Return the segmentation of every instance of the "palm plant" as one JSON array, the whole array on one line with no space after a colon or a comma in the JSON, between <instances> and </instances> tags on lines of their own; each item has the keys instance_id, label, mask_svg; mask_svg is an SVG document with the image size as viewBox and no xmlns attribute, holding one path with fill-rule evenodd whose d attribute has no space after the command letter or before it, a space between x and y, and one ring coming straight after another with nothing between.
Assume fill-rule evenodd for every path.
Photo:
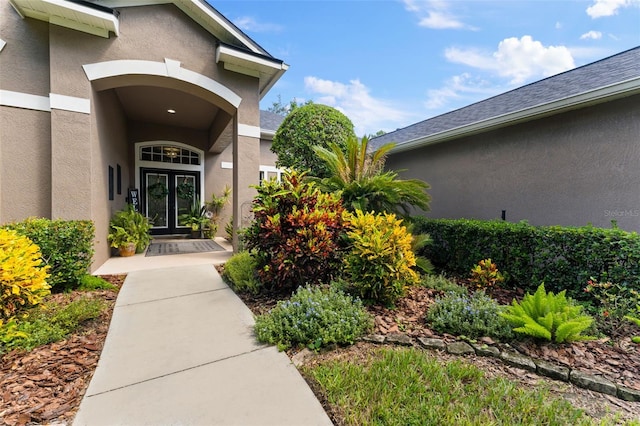
<instances>
[{"instance_id":1,"label":"palm plant","mask_svg":"<svg viewBox=\"0 0 640 426\"><path fill-rule=\"evenodd\" d=\"M416 179L403 180L398 178L398 173L394 171L383 171L388 152L394 147L393 143L384 145L373 152L369 152L369 140L365 136L360 140L354 136L347 140L345 151L336 143L328 143L328 148L317 146L313 148L315 153L325 162L331 174L330 178L316 179L322 191L330 192L341 191L344 208L353 211L360 210L364 212L389 212L403 215L407 215L413 207L428 211L430 196L424 191L430 187L426 182Z\"/></svg>"}]
</instances>

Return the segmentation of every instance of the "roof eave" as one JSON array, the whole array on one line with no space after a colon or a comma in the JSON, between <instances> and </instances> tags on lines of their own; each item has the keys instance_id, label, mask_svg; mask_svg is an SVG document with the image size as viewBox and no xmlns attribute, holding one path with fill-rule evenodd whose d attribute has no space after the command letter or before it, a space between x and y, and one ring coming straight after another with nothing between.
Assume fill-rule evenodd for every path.
<instances>
[{"instance_id":1,"label":"roof eave","mask_svg":"<svg viewBox=\"0 0 640 426\"><path fill-rule=\"evenodd\" d=\"M103 37L107 39L112 31L117 37L119 34L119 21L116 13L111 13L88 6L63 0L10 0L10 4L22 18L28 17L64 27Z\"/></svg>"},{"instance_id":2,"label":"roof eave","mask_svg":"<svg viewBox=\"0 0 640 426\"><path fill-rule=\"evenodd\" d=\"M529 108L494 117L427 136L411 140L398 144L392 149L390 153L398 153L463 137L469 136L507 126L537 119L562 112L586 107L608 101L633 95L640 94L640 77L635 78L579 94Z\"/></svg>"},{"instance_id":3,"label":"roof eave","mask_svg":"<svg viewBox=\"0 0 640 426\"><path fill-rule=\"evenodd\" d=\"M280 78L289 67L282 61L277 59L245 51L221 43L217 46L215 59L217 64L222 62L225 69L231 71L258 78L259 80L259 92L261 100L266 94Z\"/></svg>"}]
</instances>

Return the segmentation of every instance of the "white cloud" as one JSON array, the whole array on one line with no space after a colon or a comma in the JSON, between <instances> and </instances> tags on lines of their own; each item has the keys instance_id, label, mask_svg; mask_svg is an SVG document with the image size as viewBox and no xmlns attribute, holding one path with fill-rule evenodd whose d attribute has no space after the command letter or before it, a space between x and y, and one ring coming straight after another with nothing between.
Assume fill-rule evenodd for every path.
<instances>
[{"instance_id":1,"label":"white cloud","mask_svg":"<svg viewBox=\"0 0 640 426\"><path fill-rule=\"evenodd\" d=\"M558 21L557 23L556 21L555 28L556 29L562 29L562 23Z\"/></svg>"},{"instance_id":2,"label":"white cloud","mask_svg":"<svg viewBox=\"0 0 640 426\"><path fill-rule=\"evenodd\" d=\"M406 10L413 13L419 17L419 25L431 29L461 29L470 28L450 12L449 2L438 0L419 1L413 0L403 0Z\"/></svg>"},{"instance_id":3,"label":"white cloud","mask_svg":"<svg viewBox=\"0 0 640 426\"><path fill-rule=\"evenodd\" d=\"M640 5L640 0L594 0L594 3L586 9L586 12L590 17L594 19L602 17L611 16L617 14L619 9L630 6L634 5Z\"/></svg>"},{"instance_id":4,"label":"white cloud","mask_svg":"<svg viewBox=\"0 0 640 426\"><path fill-rule=\"evenodd\" d=\"M244 31L254 32L258 33L273 32L279 32L283 29L279 24L266 23L258 22L255 18L248 16L244 16L233 20L233 23L239 28Z\"/></svg>"},{"instance_id":5,"label":"white cloud","mask_svg":"<svg viewBox=\"0 0 640 426\"><path fill-rule=\"evenodd\" d=\"M541 42L533 40L531 36L525 35L519 39L514 37L505 39L499 43L497 51L490 54L472 49L448 48L445 52L445 56L449 61L464 64L476 68L492 72L502 77L511 78L510 83L516 85L536 77L547 77L571 69L575 67L574 60L569 49L564 46L551 46L545 47Z\"/></svg>"},{"instance_id":6,"label":"white cloud","mask_svg":"<svg viewBox=\"0 0 640 426\"><path fill-rule=\"evenodd\" d=\"M389 131L405 125L413 120L419 119L420 117L397 108L387 101L372 97L369 89L357 79L350 80L348 84L323 79L313 76L307 76L304 80L306 90L316 95L314 102L331 106L345 114L354 124L356 135L361 136L381 130Z\"/></svg>"},{"instance_id":7,"label":"white cloud","mask_svg":"<svg viewBox=\"0 0 640 426\"><path fill-rule=\"evenodd\" d=\"M442 88L428 90L427 95L427 99L424 104L427 109L432 110L440 110L444 111L448 105L452 103L461 104L468 104L473 102L480 97L485 98L496 94L503 90L503 89L491 85L488 81L473 77L468 73L464 73L452 77L445 82Z\"/></svg>"},{"instance_id":8,"label":"white cloud","mask_svg":"<svg viewBox=\"0 0 640 426\"><path fill-rule=\"evenodd\" d=\"M594 31L592 30L582 35L581 34L580 39L590 39L597 40L602 38L602 33L598 31Z\"/></svg>"}]
</instances>

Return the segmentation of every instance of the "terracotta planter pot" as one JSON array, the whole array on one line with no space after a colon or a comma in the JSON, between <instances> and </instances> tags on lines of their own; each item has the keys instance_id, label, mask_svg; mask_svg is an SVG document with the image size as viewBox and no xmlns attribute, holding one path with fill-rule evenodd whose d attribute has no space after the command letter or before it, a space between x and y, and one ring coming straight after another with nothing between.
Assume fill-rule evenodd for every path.
<instances>
[{"instance_id":1,"label":"terracotta planter pot","mask_svg":"<svg viewBox=\"0 0 640 426\"><path fill-rule=\"evenodd\" d=\"M134 243L127 243L119 247L119 255L122 257L129 257L135 255L136 249L136 244Z\"/></svg>"}]
</instances>

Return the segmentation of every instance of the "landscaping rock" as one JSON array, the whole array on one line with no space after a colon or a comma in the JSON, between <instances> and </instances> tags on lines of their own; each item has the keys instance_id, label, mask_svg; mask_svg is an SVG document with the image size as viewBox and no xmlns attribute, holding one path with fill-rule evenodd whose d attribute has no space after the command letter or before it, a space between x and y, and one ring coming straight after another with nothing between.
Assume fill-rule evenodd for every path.
<instances>
[{"instance_id":1,"label":"landscaping rock","mask_svg":"<svg viewBox=\"0 0 640 426\"><path fill-rule=\"evenodd\" d=\"M622 386L618 386L617 391L617 397L623 400L627 401L636 402L640 402L640 391L633 389L627 388Z\"/></svg>"},{"instance_id":2,"label":"landscaping rock","mask_svg":"<svg viewBox=\"0 0 640 426\"><path fill-rule=\"evenodd\" d=\"M391 333L386 336L385 342L387 343L403 345L408 346L412 346L413 342L411 338L407 335L403 333Z\"/></svg>"},{"instance_id":3,"label":"landscaping rock","mask_svg":"<svg viewBox=\"0 0 640 426\"><path fill-rule=\"evenodd\" d=\"M456 355L460 355L475 354L474 350L467 342L457 341L459 342L454 342L447 345L446 349L448 353Z\"/></svg>"},{"instance_id":4,"label":"landscaping rock","mask_svg":"<svg viewBox=\"0 0 640 426\"><path fill-rule=\"evenodd\" d=\"M500 353L499 349L493 346L490 346L486 344L478 344L472 343L471 345L475 351L476 355L480 356L491 357L499 357Z\"/></svg>"},{"instance_id":5,"label":"landscaping rock","mask_svg":"<svg viewBox=\"0 0 640 426\"><path fill-rule=\"evenodd\" d=\"M292 359L292 363L297 367L299 367L303 365L305 361L305 359L311 355L312 355L312 353L307 347L294 355L291 359Z\"/></svg>"},{"instance_id":6,"label":"landscaping rock","mask_svg":"<svg viewBox=\"0 0 640 426\"><path fill-rule=\"evenodd\" d=\"M572 370L570 374L570 382L580 387L598 392L615 396L617 395L618 389L614 383L601 377L587 374L577 370Z\"/></svg>"},{"instance_id":7,"label":"landscaping rock","mask_svg":"<svg viewBox=\"0 0 640 426\"><path fill-rule=\"evenodd\" d=\"M384 343L385 339L385 336L378 334L373 334L362 337L362 340L367 342L380 344Z\"/></svg>"},{"instance_id":8,"label":"landscaping rock","mask_svg":"<svg viewBox=\"0 0 640 426\"><path fill-rule=\"evenodd\" d=\"M525 356L514 352L505 351L501 353L500 358L510 365L518 368L534 372L536 372L536 365L531 358Z\"/></svg>"},{"instance_id":9,"label":"landscaping rock","mask_svg":"<svg viewBox=\"0 0 640 426\"><path fill-rule=\"evenodd\" d=\"M558 380L569 381L570 369L566 367L554 364L541 360L535 360L535 365L536 363L538 373L545 376Z\"/></svg>"},{"instance_id":10,"label":"landscaping rock","mask_svg":"<svg viewBox=\"0 0 640 426\"><path fill-rule=\"evenodd\" d=\"M433 338L420 337L417 339L421 347L427 349L446 350L446 346L445 342L441 339Z\"/></svg>"}]
</instances>

